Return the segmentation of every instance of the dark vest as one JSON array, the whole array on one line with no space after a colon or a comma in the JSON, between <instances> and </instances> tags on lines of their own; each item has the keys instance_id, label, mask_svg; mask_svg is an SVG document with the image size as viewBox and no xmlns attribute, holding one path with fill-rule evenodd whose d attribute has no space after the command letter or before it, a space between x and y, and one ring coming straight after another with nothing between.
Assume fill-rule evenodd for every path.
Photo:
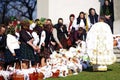
<instances>
[{"instance_id":1,"label":"dark vest","mask_svg":"<svg viewBox=\"0 0 120 80\"><path fill-rule=\"evenodd\" d=\"M89 15L90 23L94 24L94 23L98 22L98 15L93 15L95 16Z\"/></svg>"},{"instance_id":2,"label":"dark vest","mask_svg":"<svg viewBox=\"0 0 120 80\"><path fill-rule=\"evenodd\" d=\"M81 20L80 18L77 18L77 24L80 24ZM86 19L84 18L83 20L85 24L86 27Z\"/></svg>"},{"instance_id":3,"label":"dark vest","mask_svg":"<svg viewBox=\"0 0 120 80\"><path fill-rule=\"evenodd\" d=\"M3 52L5 51L6 43L6 35L0 35L0 51Z\"/></svg>"}]
</instances>

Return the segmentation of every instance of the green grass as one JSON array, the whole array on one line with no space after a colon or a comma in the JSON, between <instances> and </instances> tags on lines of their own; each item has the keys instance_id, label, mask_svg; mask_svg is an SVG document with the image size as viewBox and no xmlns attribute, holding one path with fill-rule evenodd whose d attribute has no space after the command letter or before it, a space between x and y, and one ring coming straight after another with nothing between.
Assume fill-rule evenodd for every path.
<instances>
[{"instance_id":1,"label":"green grass","mask_svg":"<svg viewBox=\"0 0 120 80\"><path fill-rule=\"evenodd\" d=\"M108 66L108 70L105 72L93 72L91 68L90 68L87 70L83 71L77 75L67 76L68 77L54 78L49 78L44 80L120 80L120 63L115 63L112 65Z\"/></svg>"}]
</instances>

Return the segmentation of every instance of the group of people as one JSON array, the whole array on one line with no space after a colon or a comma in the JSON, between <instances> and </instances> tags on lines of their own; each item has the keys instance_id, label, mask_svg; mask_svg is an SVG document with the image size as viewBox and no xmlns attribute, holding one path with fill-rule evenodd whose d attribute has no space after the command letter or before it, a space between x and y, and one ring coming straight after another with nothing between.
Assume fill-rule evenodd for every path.
<instances>
[{"instance_id":1,"label":"group of people","mask_svg":"<svg viewBox=\"0 0 120 80\"><path fill-rule=\"evenodd\" d=\"M72 46L76 47L76 45L77 45L83 41L86 41L87 33L91 29L92 25L100 21L105 22L110 26L112 32L113 32L113 28L112 24L113 18L113 14L111 4L109 0L105 0L105 2L103 6L101 8L101 15L103 16L99 16L96 12L94 8L90 8L89 11L89 15L87 15L83 12L80 12L78 18L77 17L76 19L74 14L71 14L69 17L69 21L70 21L68 26L64 25L64 23L63 18L59 18L58 21L58 23L54 25L53 24L51 19L47 19L45 20L43 26L39 25L39 19L37 19L31 23L28 21L20 21L16 19L13 20L15 21L10 21L8 24L8 25L1 24L0 27L0 66L3 66L1 65L2 63L5 69L6 69L8 65L14 65L14 64L17 60L21 61L25 59L30 60L32 65L34 65L41 62L41 60L44 56L45 59L49 59L51 54L55 51L58 51L58 53L60 49L65 49L69 50Z\"/></svg>"}]
</instances>

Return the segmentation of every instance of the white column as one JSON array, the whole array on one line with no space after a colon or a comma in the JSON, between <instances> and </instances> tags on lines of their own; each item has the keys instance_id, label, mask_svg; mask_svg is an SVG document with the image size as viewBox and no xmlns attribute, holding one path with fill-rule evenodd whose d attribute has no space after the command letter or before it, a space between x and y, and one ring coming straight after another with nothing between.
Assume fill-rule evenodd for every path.
<instances>
[{"instance_id":1,"label":"white column","mask_svg":"<svg viewBox=\"0 0 120 80\"><path fill-rule=\"evenodd\" d=\"M115 17L114 26L114 34L120 34L120 0L114 0L114 19Z\"/></svg>"}]
</instances>

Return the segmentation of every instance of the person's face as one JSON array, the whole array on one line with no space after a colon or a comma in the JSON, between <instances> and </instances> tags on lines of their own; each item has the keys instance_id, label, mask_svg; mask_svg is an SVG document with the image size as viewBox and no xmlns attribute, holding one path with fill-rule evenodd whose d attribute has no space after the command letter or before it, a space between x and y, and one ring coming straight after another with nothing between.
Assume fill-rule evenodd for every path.
<instances>
[{"instance_id":1,"label":"person's face","mask_svg":"<svg viewBox=\"0 0 120 80\"><path fill-rule=\"evenodd\" d=\"M72 21L74 21L74 17L70 17L70 21L74 22Z\"/></svg>"},{"instance_id":2,"label":"person's face","mask_svg":"<svg viewBox=\"0 0 120 80\"><path fill-rule=\"evenodd\" d=\"M63 20L60 20L57 22L63 24Z\"/></svg>"},{"instance_id":3,"label":"person's face","mask_svg":"<svg viewBox=\"0 0 120 80\"><path fill-rule=\"evenodd\" d=\"M51 24L51 20L50 22L48 19L47 24Z\"/></svg>"},{"instance_id":4,"label":"person's face","mask_svg":"<svg viewBox=\"0 0 120 80\"><path fill-rule=\"evenodd\" d=\"M22 67L23 69L27 69L28 67L26 63L22 63Z\"/></svg>"},{"instance_id":5,"label":"person's face","mask_svg":"<svg viewBox=\"0 0 120 80\"><path fill-rule=\"evenodd\" d=\"M17 24L20 24L20 21L17 21Z\"/></svg>"},{"instance_id":6,"label":"person's face","mask_svg":"<svg viewBox=\"0 0 120 80\"><path fill-rule=\"evenodd\" d=\"M84 18L84 14L80 14L80 18L84 19L82 18Z\"/></svg>"},{"instance_id":7,"label":"person's face","mask_svg":"<svg viewBox=\"0 0 120 80\"><path fill-rule=\"evenodd\" d=\"M105 1L105 5L107 5L108 7L109 3L108 1L107 1Z\"/></svg>"},{"instance_id":8,"label":"person's face","mask_svg":"<svg viewBox=\"0 0 120 80\"><path fill-rule=\"evenodd\" d=\"M9 26L13 26L13 23L9 23Z\"/></svg>"},{"instance_id":9,"label":"person's face","mask_svg":"<svg viewBox=\"0 0 120 80\"><path fill-rule=\"evenodd\" d=\"M47 20L45 20L45 25L51 25L52 24L51 21Z\"/></svg>"},{"instance_id":10,"label":"person's face","mask_svg":"<svg viewBox=\"0 0 120 80\"><path fill-rule=\"evenodd\" d=\"M2 70L2 66L0 66L0 70Z\"/></svg>"},{"instance_id":11,"label":"person's face","mask_svg":"<svg viewBox=\"0 0 120 80\"><path fill-rule=\"evenodd\" d=\"M95 12L92 8L91 13L94 17L95 13Z\"/></svg>"},{"instance_id":12,"label":"person's face","mask_svg":"<svg viewBox=\"0 0 120 80\"><path fill-rule=\"evenodd\" d=\"M3 34L4 34L6 29L3 27L0 29L0 33Z\"/></svg>"},{"instance_id":13,"label":"person's face","mask_svg":"<svg viewBox=\"0 0 120 80\"><path fill-rule=\"evenodd\" d=\"M44 23L47 24L47 20L45 20Z\"/></svg>"}]
</instances>

